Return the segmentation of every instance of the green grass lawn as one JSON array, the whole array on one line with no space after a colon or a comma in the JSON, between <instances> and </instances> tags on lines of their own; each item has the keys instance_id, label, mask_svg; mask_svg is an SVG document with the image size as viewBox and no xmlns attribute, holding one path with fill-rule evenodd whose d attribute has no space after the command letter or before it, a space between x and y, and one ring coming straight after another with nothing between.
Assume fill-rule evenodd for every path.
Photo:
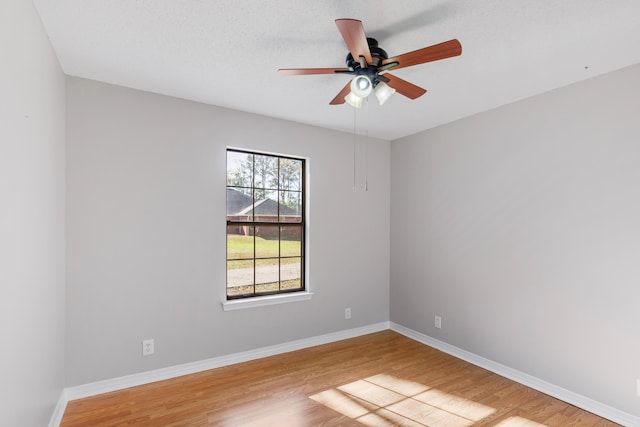
<instances>
[{"instance_id":1,"label":"green grass lawn","mask_svg":"<svg viewBox=\"0 0 640 427\"><path fill-rule=\"evenodd\" d=\"M271 258L260 261L262 265L271 263L278 264L278 257L293 257L300 256L301 252L301 242L296 240L265 239L260 237L255 237L255 254L256 258ZM228 268L231 269L253 267L254 247L254 236L232 235L227 235L227 260L237 260L228 262ZM283 263L295 263L300 262L299 258L285 258L280 261Z\"/></svg>"}]
</instances>

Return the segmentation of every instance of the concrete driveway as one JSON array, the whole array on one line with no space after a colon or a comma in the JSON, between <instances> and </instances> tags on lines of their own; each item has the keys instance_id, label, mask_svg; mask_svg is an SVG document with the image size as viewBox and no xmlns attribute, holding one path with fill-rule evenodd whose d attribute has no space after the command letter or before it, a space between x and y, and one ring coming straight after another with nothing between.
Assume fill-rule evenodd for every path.
<instances>
[{"instance_id":1,"label":"concrete driveway","mask_svg":"<svg viewBox=\"0 0 640 427\"><path fill-rule=\"evenodd\" d=\"M253 285L254 273L254 268L242 268L242 269L227 270L227 286L231 287L249 285ZM260 266L256 268L255 274L256 284L273 283L279 281L278 270L278 265L273 266ZM282 281L300 279L300 264L283 264L280 269L280 280Z\"/></svg>"}]
</instances>

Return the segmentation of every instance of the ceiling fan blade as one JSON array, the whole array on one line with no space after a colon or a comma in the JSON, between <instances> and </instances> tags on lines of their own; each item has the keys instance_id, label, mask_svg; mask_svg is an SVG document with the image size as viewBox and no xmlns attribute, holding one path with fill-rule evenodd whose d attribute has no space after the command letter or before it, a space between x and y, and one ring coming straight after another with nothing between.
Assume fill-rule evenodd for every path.
<instances>
[{"instance_id":1,"label":"ceiling fan blade","mask_svg":"<svg viewBox=\"0 0 640 427\"><path fill-rule=\"evenodd\" d=\"M372 62L372 58L367 40L361 20L349 19L336 19L335 22L351 54L357 62L362 55L368 64Z\"/></svg>"},{"instance_id":2,"label":"ceiling fan blade","mask_svg":"<svg viewBox=\"0 0 640 427\"><path fill-rule=\"evenodd\" d=\"M399 64L393 69L398 69L406 67L443 59L456 56L461 55L462 49L460 42L456 39L420 49L383 60L381 65L385 65L396 61Z\"/></svg>"},{"instance_id":3,"label":"ceiling fan blade","mask_svg":"<svg viewBox=\"0 0 640 427\"><path fill-rule=\"evenodd\" d=\"M398 77L392 75L386 72L383 76L388 80L387 83L390 87L394 88L399 93L411 99L415 99L421 96L427 92L426 90L420 87Z\"/></svg>"},{"instance_id":4,"label":"ceiling fan blade","mask_svg":"<svg viewBox=\"0 0 640 427\"><path fill-rule=\"evenodd\" d=\"M324 74L347 73L351 72L346 68L292 68L290 69L279 69L278 72L281 75L305 75Z\"/></svg>"},{"instance_id":5,"label":"ceiling fan blade","mask_svg":"<svg viewBox=\"0 0 640 427\"><path fill-rule=\"evenodd\" d=\"M351 90L350 85L351 85L351 81L349 81L345 86L336 96L330 103L330 105L337 105L345 103L345 99L344 98L348 95Z\"/></svg>"}]
</instances>

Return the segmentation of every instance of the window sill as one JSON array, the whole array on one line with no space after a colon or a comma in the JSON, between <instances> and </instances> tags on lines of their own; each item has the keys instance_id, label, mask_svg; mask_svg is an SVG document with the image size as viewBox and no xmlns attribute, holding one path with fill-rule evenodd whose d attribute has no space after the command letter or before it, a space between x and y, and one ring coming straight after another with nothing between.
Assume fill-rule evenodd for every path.
<instances>
[{"instance_id":1,"label":"window sill","mask_svg":"<svg viewBox=\"0 0 640 427\"><path fill-rule=\"evenodd\" d=\"M313 297L313 293L309 292L295 292L297 293L292 293L250 298L224 301L222 303L223 310L227 311L251 308L279 304L309 300Z\"/></svg>"}]
</instances>

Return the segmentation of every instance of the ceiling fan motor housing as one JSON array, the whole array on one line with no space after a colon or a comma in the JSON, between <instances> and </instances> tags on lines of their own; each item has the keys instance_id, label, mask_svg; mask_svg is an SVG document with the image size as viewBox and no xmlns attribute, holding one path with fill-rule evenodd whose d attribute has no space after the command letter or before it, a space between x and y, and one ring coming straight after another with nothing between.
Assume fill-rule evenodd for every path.
<instances>
[{"instance_id":1,"label":"ceiling fan motor housing","mask_svg":"<svg viewBox=\"0 0 640 427\"><path fill-rule=\"evenodd\" d=\"M378 41L373 38L367 38L367 41L372 58L372 62L365 68L373 68L377 70L377 68L383 60L388 59L388 54L382 48L378 47ZM358 70L362 69L359 59L354 59L351 53L348 53L346 60L346 64L348 69L352 72L358 74Z\"/></svg>"}]
</instances>

